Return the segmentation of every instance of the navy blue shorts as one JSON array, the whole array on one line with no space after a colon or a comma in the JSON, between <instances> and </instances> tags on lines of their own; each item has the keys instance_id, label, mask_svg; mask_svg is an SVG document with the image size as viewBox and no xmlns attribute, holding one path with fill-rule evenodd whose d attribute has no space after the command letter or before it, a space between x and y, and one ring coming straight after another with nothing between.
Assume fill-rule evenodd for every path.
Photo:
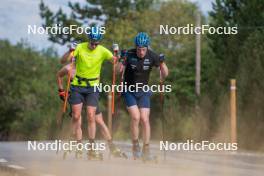
<instances>
[{"instance_id":1,"label":"navy blue shorts","mask_svg":"<svg viewBox=\"0 0 264 176\"><path fill-rule=\"evenodd\" d=\"M135 105L136 105L140 108L150 108L150 98L152 94L152 92L145 92L142 91L138 92L123 92L122 95L124 98L126 106L129 107Z\"/></svg>"},{"instance_id":2,"label":"navy blue shorts","mask_svg":"<svg viewBox=\"0 0 264 176\"><path fill-rule=\"evenodd\" d=\"M71 86L70 90L69 103L72 105L83 103L84 105L89 106L97 107L98 110L99 91L98 88L90 87L89 87Z\"/></svg>"},{"instance_id":3,"label":"navy blue shorts","mask_svg":"<svg viewBox=\"0 0 264 176\"><path fill-rule=\"evenodd\" d=\"M99 104L96 108L96 110L95 114L97 115L101 113L101 111L99 107Z\"/></svg>"}]
</instances>

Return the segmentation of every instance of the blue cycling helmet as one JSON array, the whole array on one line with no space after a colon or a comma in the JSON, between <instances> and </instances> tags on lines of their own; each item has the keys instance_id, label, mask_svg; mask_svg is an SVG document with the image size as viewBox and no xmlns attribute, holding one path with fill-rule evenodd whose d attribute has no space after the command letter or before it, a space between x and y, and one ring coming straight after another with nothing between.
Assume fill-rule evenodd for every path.
<instances>
[{"instance_id":1,"label":"blue cycling helmet","mask_svg":"<svg viewBox=\"0 0 264 176\"><path fill-rule=\"evenodd\" d=\"M88 35L89 39L95 41L100 41L102 39L102 35L100 29L100 27L91 27L90 33Z\"/></svg>"},{"instance_id":2,"label":"blue cycling helmet","mask_svg":"<svg viewBox=\"0 0 264 176\"><path fill-rule=\"evenodd\" d=\"M148 35L144 32L139 32L141 33L138 33L134 40L136 46L139 47L148 47L150 44L150 39Z\"/></svg>"}]
</instances>

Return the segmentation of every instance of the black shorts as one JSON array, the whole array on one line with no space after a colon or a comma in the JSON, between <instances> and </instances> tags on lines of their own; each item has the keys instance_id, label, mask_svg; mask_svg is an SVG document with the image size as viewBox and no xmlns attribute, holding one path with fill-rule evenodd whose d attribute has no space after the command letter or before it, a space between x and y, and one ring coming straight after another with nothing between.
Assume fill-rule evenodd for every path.
<instances>
[{"instance_id":1,"label":"black shorts","mask_svg":"<svg viewBox=\"0 0 264 176\"><path fill-rule=\"evenodd\" d=\"M71 86L70 91L69 103L72 105L81 104L82 102L85 106L89 106L98 107L99 93L99 91L97 87L85 87L75 86Z\"/></svg>"}]
</instances>

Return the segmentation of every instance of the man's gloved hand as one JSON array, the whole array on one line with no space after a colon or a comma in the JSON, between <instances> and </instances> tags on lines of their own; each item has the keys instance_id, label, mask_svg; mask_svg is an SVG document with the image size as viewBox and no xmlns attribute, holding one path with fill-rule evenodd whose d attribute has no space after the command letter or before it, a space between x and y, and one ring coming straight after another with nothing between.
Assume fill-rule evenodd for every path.
<instances>
[{"instance_id":1,"label":"man's gloved hand","mask_svg":"<svg viewBox=\"0 0 264 176\"><path fill-rule=\"evenodd\" d=\"M121 50L119 62L120 62L124 65L125 65L125 61L127 56L127 50L123 49L124 50Z\"/></svg>"},{"instance_id":2,"label":"man's gloved hand","mask_svg":"<svg viewBox=\"0 0 264 176\"><path fill-rule=\"evenodd\" d=\"M123 57L127 57L127 51L128 50L125 49L121 50L121 52L120 57L125 58Z\"/></svg>"},{"instance_id":3,"label":"man's gloved hand","mask_svg":"<svg viewBox=\"0 0 264 176\"><path fill-rule=\"evenodd\" d=\"M161 64L162 63L165 61L165 56L162 52L159 56L159 60Z\"/></svg>"},{"instance_id":4,"label":"man's gloved hand","mask_svg":"<svg viewBox=\"0 0 264 176\"><path fill-rule=\"evenodd\" d=\"M65 101L66 93L64 89L59 89L58 92L59 96L62 101Z\"/></svg>"},{"instance_id":5,"label":"man's gloved hand","mask_svg":"<svg viewBox=\"0 0 264 176\"><path fill-rule=\"evenodd\" d=\"M69 47L69 51L71 52L75 50L78 44L77 42L74 42L70 44Z\"/></svg>"}]
</instances>

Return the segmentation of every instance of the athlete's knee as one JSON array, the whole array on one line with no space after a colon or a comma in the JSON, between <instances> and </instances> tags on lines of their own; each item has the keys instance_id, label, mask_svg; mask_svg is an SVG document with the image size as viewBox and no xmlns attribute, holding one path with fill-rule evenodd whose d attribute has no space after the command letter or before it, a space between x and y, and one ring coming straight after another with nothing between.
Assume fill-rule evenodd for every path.
<instances>
[{"instance_id":1,"label":"athlete's knee","mask_svg":"<svg viewBox=\"0 0 264 176\"><path fill-rule=\"evenodd\" d=\"M96 122L97 121L93 118L88 118L88 124L95 124Z\"/></svg>"},{"instance_id":2,"label":"athlete's knee","mask_svg":"<svg viewBox=\"0 0 264 176\"><path fill-rule=\"evenodd\" d=\"M89 109L88 108L87 113L88 118L95 118L95 109Z\"/></svg>"},{"instance_id":3,"label":"athlete's knee","mask_svg":"<svg viewBox=\"0 0 264 176\"><path fill-rule=\"evenodd\" d=\"M96 123L96 120L94 115L90 114L88 114L88 118L87 119L88 123L92 124L90 123Z\"/></svg>"},{"instance_id":4,"label":"athlete's knee","mask_svg":"<svg viewBox=\"0 0 264 176\"><path fill-rule=\"evenodd\" d=\"M147 116L141 116L141 123L144 125L149 125L149 117Z\"/></svg>"},{"instance_id":5,"label":"athlete's knee","mask_svg":"<svg viewBox=\"0 0 264 176\"><path fill-rule=\"evenodd\" d=\"M100 125L102 125L104 123L103 120L100 115L96 115L95 118L96 123Z\"/></svg>"},{"instance_id":6,"label":"athlete's knee","mask_svg":"<svg viewBox=\"0 0 264 176\"><path fill-rule=\"evenodd\" d=\"M135 123L139 123L140 121L140 115L138 114L136 114L132 116L132 121Z\"/></svg>"}]
</instances>

